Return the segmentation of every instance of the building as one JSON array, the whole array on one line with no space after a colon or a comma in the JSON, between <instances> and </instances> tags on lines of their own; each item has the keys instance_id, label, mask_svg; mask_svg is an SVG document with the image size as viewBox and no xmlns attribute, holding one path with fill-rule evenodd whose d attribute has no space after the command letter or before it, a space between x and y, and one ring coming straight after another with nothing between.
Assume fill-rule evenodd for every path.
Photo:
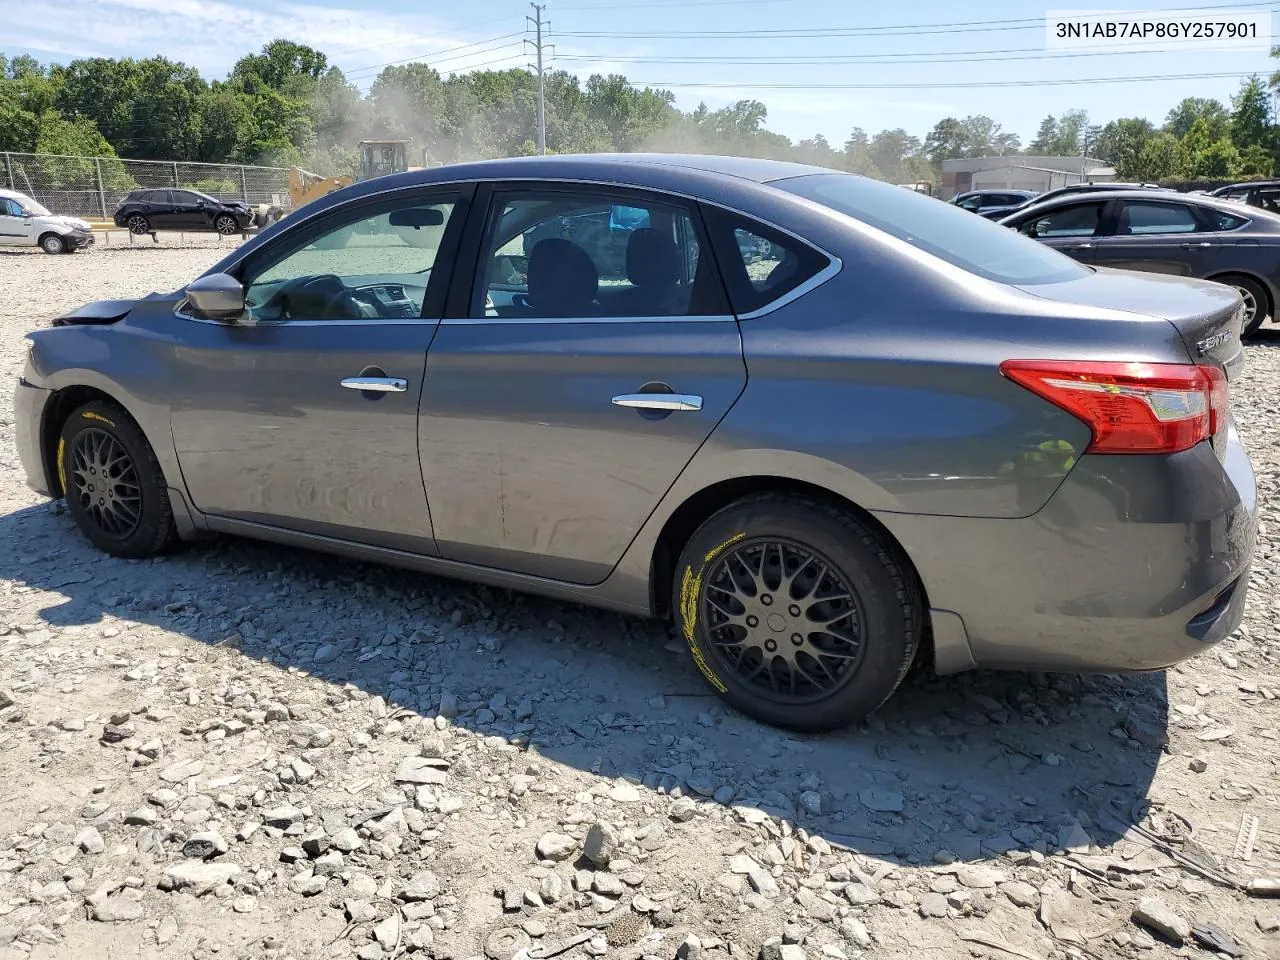
<instances>
[{"instance_id":1,"label":"building","mask_svg":"<svg viewBox=\"0 0 1280 960\"><path fill-rule=\"evenodd\" d=\"M1075 156L1030 156L1012 155L1004 156L943 160L939 196L946 201L965 191L981 189L1012 189L1042 192L1085 181L1113 181L1117 171L1098 159Z\"/></svg>"}]
</instances>

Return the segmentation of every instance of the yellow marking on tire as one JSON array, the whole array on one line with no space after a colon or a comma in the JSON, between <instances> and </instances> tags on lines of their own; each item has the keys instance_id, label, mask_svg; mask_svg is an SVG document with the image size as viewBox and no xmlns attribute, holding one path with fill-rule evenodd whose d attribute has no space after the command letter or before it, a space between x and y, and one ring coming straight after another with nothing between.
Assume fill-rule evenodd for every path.
<instances>
[{"instance_id":1,"label":"yellow marking on tire","mask_svg":"<svg viewBox=\"0 0 1280 960\"><path fill-rule=\"evenodd\" d=\"M103 422L114 428L115 426L114 422L107 418L93 411L85 411L82 415L82 419L94 420Z\"/></svg>"},{"instance_id":2,"label":"yellow marking on tire","mask_svg":"<svg viewBox=\"0 0 1280 960\"><path fill-rule=\"evenodd\" d=\"M686 568L682 578L680 603L684 632L694 663L709 683L722 694L727 692L727 687L709 666L695 638L697 603L702 580L701 573L695 575L691 566Z\"/></svg>"},{"instance_id":3,"label":"yellow marking on tire","mask_svg":"<svg viewBox=\"0 0 1280 960\"><path fill-rule=\"evenodd\" d=\"M67 489L65 462L65 438L60 437L58 444L56 456L56 462L60 487L60 494L65 496Z\"/></svg>"},{"instance_id":4,"label":"yellow marking on tire","mask_svg":"<svg viewBox=\"0 0 1280 960\"><path fill-rule=\"evenodd\" d=\"M746 537L745 531L736 534L723 543L709 551L704 557L704 562L708 563L712 560L732 544Z\"/></svg>"}]
</instances>

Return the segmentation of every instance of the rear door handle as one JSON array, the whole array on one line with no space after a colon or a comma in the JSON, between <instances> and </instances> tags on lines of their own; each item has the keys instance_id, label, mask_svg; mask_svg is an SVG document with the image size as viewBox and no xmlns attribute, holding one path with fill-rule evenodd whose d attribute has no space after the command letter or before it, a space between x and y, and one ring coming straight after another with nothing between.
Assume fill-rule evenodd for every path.
<instances>
[{"instance_id":1,"label":"rear door handle","mask_svg":"<svg viewBox=\"0 0 1280 960\"><path fill-rule=\"evenodd\" d=\"M1208 248L1213 245L1211 242L1206 241L1197 243L1186 242L1182 244L1182 249L1204 248Z\"/></svg>"},{"instance_id":2,"label":"rear door handle","mask_svg":"<svg viewBox=\"0 0 1280 960\"><path fill-rule=\"evenodd\" d=\"M624 407L666 411L698 411L702 409L702 396L667 393L638 393L618 395L612 398L612 404Z\"/></svg>"},{"instance_id":3,"label":"rear door handle","mask_svg":"<svg viewBox=\"0 0 1280 960\"><path fill-rule=\"evenodd\" d=\"M407 388L407 381L401 378L385 377L370 377L358 376L343 379L339 384L345 388L365 392L405 392Z\"/></svg>"}]
</instances>

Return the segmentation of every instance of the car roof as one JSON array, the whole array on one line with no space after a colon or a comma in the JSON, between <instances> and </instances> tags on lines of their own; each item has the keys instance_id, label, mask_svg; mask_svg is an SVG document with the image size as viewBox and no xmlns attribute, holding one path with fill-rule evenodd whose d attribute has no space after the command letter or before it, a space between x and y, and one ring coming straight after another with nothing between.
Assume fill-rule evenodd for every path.
<instances>
[{"instance_id":1,"label":"car roof","mask_svg":"<svg viewBox=\"0 0 1280 960\"><path fill-rule=\"evenodd\" d=\"M22 199L32 199L27 195L17 191L3 188L0 188L0 197L17 200Z\"/></svg>"},{"instance_id":2,"label":"car roof","mask_svg":"<svg viewBox=\"0 0 1280 960\"><path fill-rule=\"evenodd\" d=\"M1074 194L1050 199L1042 204L1033 204L1016 211L1014 215L1040 207L1047 208L1093 200L1120 200L1127 199L1151 202L1174 202L1231 213L1246 219L1254 219L1261 215L1270 221L1280 222L1280 217L1254 207L1246 206L1236 201L1207 195L1195 195L1173 191L1157 191L1149 189L1130 189L1126 190L1106 190Z\"/></svg>"},{"instance_id":3,"label":"car roof","mask_svg":"<svg viewBox=\"0 0 1280 960\"><path fill-rule=\"evenodd\" d=\"M761 184L815 174L851 175L843 171L798 163L754 158L702 155L636 153L632 154L595 154L519 157L459 163L373 178L357 184L357 193L435 183L474 180L518 180L525 179L582 180L653 186L677 187L682 184L706 183L707 179L724 179Z\"/></svg>"},{"instance_id":4,"label":"car roof","mask_svg":"<svg viewBox=\"0 0 1280 960\"><path fill-rule=\"evenodd\" d=\"M1218 188L1213 192L1241 189L1246 188L1276 187L1280 185L1280 180L1276 179L1269 179L1267 180L1246 181L1229 184Z\"/></svg>"}]
</instances>

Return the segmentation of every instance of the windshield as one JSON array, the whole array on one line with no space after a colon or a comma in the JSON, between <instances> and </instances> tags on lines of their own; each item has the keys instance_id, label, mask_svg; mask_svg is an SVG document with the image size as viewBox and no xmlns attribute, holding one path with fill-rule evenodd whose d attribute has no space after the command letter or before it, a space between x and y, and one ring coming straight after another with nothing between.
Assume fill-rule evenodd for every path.
<instances>
[{"instance_id":1,"label":"windshield","mask_svg":"<svg viewBox=\"0 0 1280 960\"><path fill-rule=\"evenodd\" d=\"M28 197L24 197L18 201L22 207L36 216L52 216L51 212L36 200Z\"/></svg>"},{"instance_id":2,"label":"windshield","mask_svg":"<svg viewBox=\"0 0 1280 960\"><path fill-rule=\"evenodd\" d=\"M919 194L866 178L843 174L817 174L771 182L773 186L823 205L883 231L945 261L987 279L1010 284L1060 283L1087 275L1089 270L1061 253L962 208Z\"/></svg>"}]
</instances>

